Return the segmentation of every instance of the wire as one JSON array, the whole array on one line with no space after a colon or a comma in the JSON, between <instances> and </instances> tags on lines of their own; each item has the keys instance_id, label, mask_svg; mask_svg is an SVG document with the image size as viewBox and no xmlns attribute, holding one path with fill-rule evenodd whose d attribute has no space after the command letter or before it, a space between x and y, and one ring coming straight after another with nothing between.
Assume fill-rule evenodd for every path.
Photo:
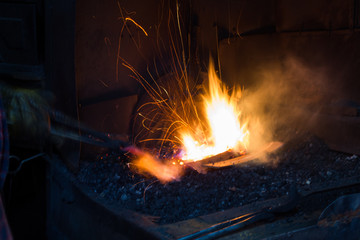
<instances>
[{"instance_id":1,"label":"wire","mask_svg":"<svg viewBox=\"0 0 360 240\"><path fill-rule=\"evenodd\" d=\"M40 154L37 154L21 161L19 165L16 169L17 170L11 171L9 171L8 174L13 175L14 175L20 171L24 163L28 162L34 159L45 156L47 154L43 153L38 153ZM12 155L8 158L10 159L13 158L19 161L20 161L20 158L16 156Z\"/></svg>"}]
</instances>

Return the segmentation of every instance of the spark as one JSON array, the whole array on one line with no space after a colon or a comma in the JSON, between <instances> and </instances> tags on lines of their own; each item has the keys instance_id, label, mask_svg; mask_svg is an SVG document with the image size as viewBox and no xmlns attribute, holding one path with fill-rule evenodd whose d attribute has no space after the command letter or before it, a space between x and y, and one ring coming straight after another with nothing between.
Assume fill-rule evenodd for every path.
<instances>
[{"instance_id":1,"label":"spark","mask_svg":"<svg viewBox=\"0 0 360 240\"><path fill-rule=\"evenodd\" d=\"M132 185L131 189L134 189L136 186L137 185L142 183L146 181L147 180L144 180L140 181L136 183L133 185Z\"/></svg>"},{"instance_id":2,"label":"spark","mask_svg":"<svg viewBox=\"0 0 360 240\"><path fill-rule=\"evenodd\" d=\"M105 44L111 46L111 42L109 38L110 37L105 37L104 40Z\"/></svg>"},{"instance_id":3,"label":"spark","mask_svg":"<svg viewBox=\"0 0 360 240\"><path fill-rule=\"evenodd\" d=\"M121 17L120 15L119 19L123 20L123 24L120 31L118 41L117 57L116 62L116 81L119 81L119 65L121 57L120 58L122 35L124 30L126 29L126 30L131 36L131 32L126 23L127 21L131 21L132 22L137 26L144 32L146 36L148 36L147 32L137 23L132 19L129 17L127 17L125 18L122 7L121 6L119 1L117 1L117 3L120 13ZM140 41L138 44L135 40L135 38L132 38L132 40L134 44L138 51L138 54L144 57L141 51L139 45L140 45ZM125 14L136 14L136 12L132 12L128 13L125 9L123 10L127 13Z\"/></svg>"},{"instance_id":4,"label":"spark","mask_svg":"<svg viewBox=\"0 0 360 240\"><path fill-rule=\"evenodd\" d=\"M97 80L106 87L107 87L108 89L109 85L105 83L105 82L100 79Z\"/></svg>"},{"instance_id":5,"label":"spark","mask_svg":"<svg viewBox=\"0 0 360 240\"><path fill-rule=\"evenodd\" d=\"M144 28L131 18L130 17L126 17L125 20L125 21L129 21L133 22L136 26L142 30L147 37L148 35L148 34L145 30Z\"/></svg>"},{"instance_id":6,"label":"spark","mask_svg":"<svg viewBox=\"0 0 360 240\"><path fill-rule=\"evenodd\" d=\"M144 204L146 199L145 196L146 192L149 188L150 190L151 185L152 185L157 182L159 182L159 180L156 180L152 182L145 188L143 195L143 202Z\"/></svg>"}]
</instances>

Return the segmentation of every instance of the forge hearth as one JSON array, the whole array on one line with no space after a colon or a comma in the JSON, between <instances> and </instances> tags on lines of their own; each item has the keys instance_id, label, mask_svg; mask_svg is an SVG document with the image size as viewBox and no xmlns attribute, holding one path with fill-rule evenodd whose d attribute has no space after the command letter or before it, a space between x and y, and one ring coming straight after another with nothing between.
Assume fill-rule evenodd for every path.
<instances>
[{"instance_id":1,"label":"forge hearth","mask_svg":"<svg viewBox=\"0 0 360 240\"><path fill-rule=\"evenodd\" d=\"M72 176L65 168L57 166L52 171L54 177L51 185L58 185L60 196L52 189L52 198L58 198L58 214L63 216L56 220L58 225L68 227L77 223L77 227L71 230L74 235L88 232L92 236L105 236L111 239L120 236L131 239L176 239L229 219L266 208L284 204L295 187L302 197L295 207L274 219L250 226L231 236L239 238L246 235L249 239L272 236L299 228L307 227L316 224L317 219L326 206L339 196L360 191L360 157L332 151L318 138L307 135L301 135L284 146L282 150L269 156L269 164L263 165L254 161L242 166L221 169L202 174L188 168L180 181L161 184L156 179L146 178L129 170L127 162L122 155L111 153L99 155L97 161L84 162L76 176ZM71 221L75 223L66 224L62 221ZM99 224L92 229L92 224Z\"/></svg>"},{"instance_id":2,"label":"forge hearth","mask_svg":"<svg viewBox=\"0 0 360 240\"><path fill-rule=\"evenodd\" d=\"M115 154L100 155L98 161L91 163L84 163L77 177L78 181L87 185L103 199L107 202L118 203L126 208L154 216L160 224L172 223L223 210L265 200L287 196L291 186L296 185L299 191L309 190L315 184L326 184L335 183L342 179L355 176L360 172L360 159L355 155L349 155L331 151L320 139L313 137L308 137L301 140L297 139L286 145L283 150L270 156L266 164L259 164L254 161L241 166L209 171L205 174L198 173L190 168L186 168L186 172L180 181L175 181L165 184L160 183L156 178L146 178L131 171L124 158Z\"/></svg>"},{"instance_id":3,"label":"forge hearth","mask_svg":"<svg viewBox=\"0 0 360 240\"><path fill-rule=\"evenodd\" d=\"M296 193L300 200L291 208L273 217L247 226L227 238L268 238L317 224L321 212L339 196L360 192L360 46L360 0L346 1L276 0L272 1L164 0L131 1L65 0L0 0L0 81L13 86L15 94L20 88L26 92L39 92L49 107L69 117L74 134L71 139L65 131L60 139L51 137L46 146L37 146L30 140L18 147L21 139L15 137L11 144L11 155L23 155L29 148L48 158L47 213L47 238L55 239L177 239L223 221L286 203ZM211 55L215 63L214 72L230 89L241 88L241 122L248 126L252 142L262 146L263 142L280 141L284 143L282 148L263 159L255 159L240 165L208 170L205 174L183 165L184 173L179 180L163 183L154 177L139 174L128 166L133 164L125 154L97 148L79 142L79 125L131 143L134 147L145 148L162 134L141 138L140 132L176 133L164 123L179 129L172 123L179 122L187 127L191 116L204 88L203 73L208 72ZM163 93L161 101L156 97L151 100L157 103L173 103L174 108L160 115L159 109L149 109L157 118L150 118L154 125L143 125L145 119L139 118L137 130L135 118L142 106L150 103L145 93L153 87ZM151 151L163 150L162 155L171 155L172 147L162 139L161 148L157 142ZM54 134L54 124L48 122L50 116L42 116L47 123L40 135ZM8 101L2 92L3 102L19 103L19 117L24 109L23 98ZM169 119L178 113L175 109L187 112L179 119ZM38 223L29 214L22 221ZM277 129L291 128L286 134L277 134ZM184 79L193 81L193 85L182 84ZM247 121L252 115L258 118L255 122ZM246 143L241 153L256 149L246 149Z\"/></svg>"},{"instance_id":4,"label":"forge hearth","mask_svg":"<svg viewBox=\"0 0 360 240\"><path fill-rule=\"evenodd\" d=\"M332 4L321 2L311 8L304 4L299 9L284 1L264 1L260 4L241 1L230 1L225 4L218 1L196 2L184 1L179 5L172 1L164 1L160 7L156 1L141 2L118 2L117 7L113 2L77 1L76 81L79 104L79 121L99 131L127 135L139 148L141 140L158 139L157 135L134 141L139 134L134 129L133 119L143 105L150 102L141 102L148 88L163 89L164 100L151 99L156 102L175 102L174 106L184 106L172 89L181 96L195 96L198 92L183 92L170 82L182 79L183 69L196 76L207 68L208 56L212 54L218 64L216 71L228 86L244 86L244 113L258 115L266 130L271 131L271 141L281 141L285 143L282 149L269 155L264 163L262 159L248 162L239 166L210 170L205 175L187 166L180 180L162 184L158 179L138 174L130 169L132 162L123 154L107 152L94 156L83 148L81 160L75 159L75 170L66 175L67 169L59 170L52 166L56 182L51 199L60 208L48 219L53 220L60 214L59 221L55 225L64 227L76 236L86 233L92 238L113 238L117 236L142 239L147 238L175 239L200 230L209 226L238 216L281 204L289 198L294 188L302 200L292 209L273 219L275 228L266 230L266 222L250 226L238 233L236 237L257 232L264 233L256 238L272 236L302 227L313 225L325 207L339 196L359 191L360 162L359 155L359 106L351 107L349 112L346 104L340 106L336 104L348 100L359 102L358 88L359 30L358 15L358 1L343 3L336 1ZM141 130L150 133L156 129L167 129L157 120L174 115L171 111L161 115L159 109L149 111L160 118L150 118L156 124L150 129L144 127L142 118L138 124ZM270 130L280 127L296 128L283 139ZM145 83L141 80L157 82L145 89L139 90ZM165 146L162 155L171 155L171 147ZM300 134L297 130L304 130L310 134ZM196 104L190 104L183 108L187 110ZM66 176L70 181L63 181L61 174ZM166 79L170 77L182 75L177 79ZM85 223L75 228L70 227L79 223ZM177 62L174 55L183 57ZM160 16L177 16L167 19ZM71 216L65 217L62 210Z\"/></svg>"}]
</instances>

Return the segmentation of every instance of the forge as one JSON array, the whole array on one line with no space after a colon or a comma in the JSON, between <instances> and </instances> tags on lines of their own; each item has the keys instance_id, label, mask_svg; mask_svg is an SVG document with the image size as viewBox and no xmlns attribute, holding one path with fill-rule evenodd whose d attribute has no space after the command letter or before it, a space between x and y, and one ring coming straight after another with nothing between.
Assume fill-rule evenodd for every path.
<instances>
[{"instance_id":1,"label":"forge","mask_svg":"<svg viewBox=\"0 0 360 240\"><path fill-rule=\"evenodd\" d=\"M274 239L282 238L281 233L301 238L308 237L315 237L319 235L338 236L335 230L317 230L319 216L336 198L359 192L360 186L358 172L360 167L359 157L330 150L323 141L310 135L302 135L297 137L277 152L268 157L268 164L259 164L252 160L240 166L211 170L204 174L190 168L186 170L180 181L174 181L164 184L160 183L155 177L146 178L130 170L124 162L123 156L112 154L99 155L100 161L82 163L79 173L72 182L75 186L73 204L80 204L86 219L90 218L97 207L102 210L95 222L96 228L91 232L97 236L103 236L105 227L106 236L112 237L125 233L129 238L179 239L224 222L268 209L285 209L273 215L260 218L226 234L220 234L221 239L261 239L265 238ZM81 201L75 200L79 191L91 198ZM76 206L69 205L64 208L68 211ZM90 205L93 210L89 211L89 200L96 206ZM89 220L87 220L84 227L89 225ZM349 234L355 229L347 230ZM81 219L72 221L82 222ZM348 229L343 225L341 229ZM219 229L225 229L226 225Z\"/></svg>"},{"instance_id":2,"label":"forge","mask_svg":"<svg viewBox=\"0 0 360 240\"><path fill-rule=\"evenodd\" d=\"M359 234L360 184L360 70L360 20L359 1L270 1L163 0L139 1L56 1L29 0L10 3L0 0L0 23L7 27L7 34L0 33L0 73L7 85L52 93L46 110L47 138L37 136L35 142L23 134L11 134L13 155L40 152L46 161L46 169L39 170L46 181L41 197L46 203L46 238L53 239L321 239L325 236L331 239L350 238ZM27 44L17 46L15 26L23 28ZM27 182L27 176L20 175L16 181ZM16 25L20 19L28 24ZM23 11L16 12L14 7L20 7Z\"/></svg>"}]
</instances>

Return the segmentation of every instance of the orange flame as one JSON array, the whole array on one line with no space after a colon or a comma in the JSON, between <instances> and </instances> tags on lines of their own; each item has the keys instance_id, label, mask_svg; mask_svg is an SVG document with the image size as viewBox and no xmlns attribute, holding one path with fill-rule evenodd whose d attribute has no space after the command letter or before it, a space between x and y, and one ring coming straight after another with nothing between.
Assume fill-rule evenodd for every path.
<instances>
[{"instance_id":1,"label":"orange flame","mask_svg":"<svg viewBox=\"0 0 360 240\"><path fill-rule=\"evenodd\" d=\"M209 86L207 93L203 96L204 104L209 130L207 136L203 137L195 136L191 132L187 131L181 133L185 153L181 160L189 160L196 161L221 153L230 149L236 152L241 152L245 150L249 141L249 132L247 129L247 123L241 125L240 120L241 112L239 108L239 99L241 96L241 89L234 89L231 95L229 95L229 90L221 81L215 72L213 61L210 61L208 74Z\"/></svg>"},{"instance_id":2,"label":"orange flame","mask_svg":"<svg viewBox=\"0 0 360 240\"><path fill-rule=\"evenodd\" d=\"M139 172L146 173L150 174L156 177L161 183L165 183L170 181L179 180L183 172L183 169L180 165L168 162L162 162L146 152L134 147L128 147L126 150L135 155L136 155L136 159L132 163Z\"/></svg>"},{"instance_id":3,"label":"orange flame","mask_svg":"<svg viewBox=\"0 0 360 240\"><path fill-rule=\"evenodd\" d=\"M222 153L229 150L239 153L243 153L246 149L249 143L249 131L247 128L247 122L241 125L240 121L241 113L239 102L241 95L241 89L234 89L230 95L229 90L221 81L215 72L214 65L210 60L208 78L209 86L206 92L203 96L203 109L207 118L203 120L207 123L207 130L203 131L197 131L194 135L194 126L187 124L185 129L183 128L179 132L181 136L183 153L181 157L175 161L168 160L164 161L157 159L148 153L135 147L130 147L126 149L137 157L131 164L141 173L146 173L156 177L160 182L164 183L175 180L179 180L183 173L184 161L196 161Z\"/></svg>"}]
</instances>

